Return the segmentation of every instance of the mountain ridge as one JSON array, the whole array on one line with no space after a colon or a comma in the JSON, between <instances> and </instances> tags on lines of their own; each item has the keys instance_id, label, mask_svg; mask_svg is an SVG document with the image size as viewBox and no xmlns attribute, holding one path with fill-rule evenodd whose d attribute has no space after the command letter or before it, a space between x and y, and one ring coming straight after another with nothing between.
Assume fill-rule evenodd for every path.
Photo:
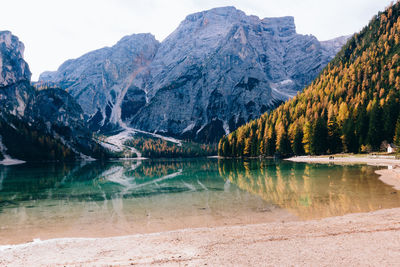
<instances>
[{"instance_id":1,"label":"mountain ridge","mask_svg":"<svg viewBox=\"0 0 400 267\"><path fill-rule=\"evenodd\" d=\"M232 7L221 7L188 15L172 33L160 43L154 37L137 44L137 53L127 53L123 59L118 62L111 62L112 67L106 68L107 62L111 58L89 62L86 54L74 60L68 60L56 71L51 73L47 72L40 76L39 83L51 83L67 90L76 98L88 117L91 129L103 132L117 128L122 123L141 130L204 142L215 142L224 134L231 132L239 126L294 95L312 80L337 52L337 47L322 44L313 36L297 35L293 17L271 18L260 19L255 16L247 16L244 12ZM113 82L112 75L119 72L123 82ZM129 62L131 69L125 72L121 68L121 64L127 65L124 60ZM95 71L90 72L94 63L104 66ZM70 69L65 68L65 64L70 65ZM136 60L139 64L131 64Z\"/></svg>"}]
</instances>

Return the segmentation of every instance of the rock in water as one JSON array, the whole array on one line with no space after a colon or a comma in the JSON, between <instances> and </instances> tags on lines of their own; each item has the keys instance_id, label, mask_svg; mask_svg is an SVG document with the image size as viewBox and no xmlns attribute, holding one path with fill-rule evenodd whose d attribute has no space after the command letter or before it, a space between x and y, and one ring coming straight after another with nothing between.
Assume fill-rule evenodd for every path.
<instances>
[{"instance_id":1,"label":"rock in water","mask_svg":"<svg viewBox=\"0 0 400 267\"><path fill-rule=\"evenodd\" d=\"M248 16L243 12L232 7L224 7L197 13L188 16L171 35L160 44L150 35L135 35L124 38L113 47L101 49L87 54L77 59L65 62L56 72L44 72L40 78L40 82L55 83L66 89L78 100L86 114L90 116L90 121L93 129L107 130L110 125L123 124L146 131L206 142L215 142L223 135L232 131L244 123L259 116L266 111L293 96L311 82L334 56L348 38L343 38L320 43L313 35L297 35L293 17L271 18L260 19L255 16Z\"/></svg>"}]
</instances>

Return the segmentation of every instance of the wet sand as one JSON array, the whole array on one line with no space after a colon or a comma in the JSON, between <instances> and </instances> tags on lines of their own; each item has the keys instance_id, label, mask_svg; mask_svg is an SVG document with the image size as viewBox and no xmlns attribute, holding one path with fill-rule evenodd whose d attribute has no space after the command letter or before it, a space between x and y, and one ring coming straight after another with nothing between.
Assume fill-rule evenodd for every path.
<instances>
[{"instance_id":1,"label":"wet sand","mask_svg":"<svg viewBox=\"0 0 400 267\"><path fill-rule=\"evenodd\" d=\"M170 232L110 238L92 239L57 239L8 247L0 247L0 265L5 266L67 266L71 265L88 266L108 265L117 266L139 265L192 266L209 265L213 266L224 265L247 266L251 265L284 266L295 265L320 266L345 265L392 266L400 263L400 208L367 213L353 214L319 220L300 222L278 223L210 228L189 229Z\"/></svg>"},{"instance_id":2,"label":"wet sand","mask_svg":"<svg viewBox=\"0 0 400 267\"><path fill-rule=\"evenodd\" d=\"M394 189L399 190L400 190L400 169L399 167L392 169L379 170L375 172L380 175L380 180L385 183L392 186Z\"/></svg>"}]
</instances>

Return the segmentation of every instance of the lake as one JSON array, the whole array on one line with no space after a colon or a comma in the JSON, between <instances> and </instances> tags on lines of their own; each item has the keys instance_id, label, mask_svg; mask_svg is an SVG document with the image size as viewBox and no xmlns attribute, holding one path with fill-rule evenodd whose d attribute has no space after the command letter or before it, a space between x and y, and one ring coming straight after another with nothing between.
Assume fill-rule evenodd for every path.
<instances>
[{"instance_id":1,"label":"lake","mask_svg":"<svg viewBox=\"0 0 400 267\"><path fill-rule=\"evenodd\" d=\"M156 160L134 160L103 162L61 163L28 163L16 166L0 166L0 244L13 244L32 241L37 238L44 239L66 237L102 237L157 232L196 227L205 227L272 222L284 222L324 218L358 212L365 212L400 206L400 193L379 180L375 172L379 167L363 165L332 165L299 163L269 160L228 160L205 158L199 159Z\"/></svg>"}]
</instances>

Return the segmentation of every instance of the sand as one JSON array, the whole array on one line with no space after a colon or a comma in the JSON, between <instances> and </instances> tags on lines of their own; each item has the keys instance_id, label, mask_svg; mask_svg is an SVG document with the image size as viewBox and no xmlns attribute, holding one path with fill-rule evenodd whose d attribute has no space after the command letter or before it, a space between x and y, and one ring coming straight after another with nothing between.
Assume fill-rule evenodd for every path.
<instances>
[{"instance_id":1,"label":"sand","mask_svg":"<svg viewBox=\"0 0 400 267\"><path fill-rule=\"evenodd\" d=\"M394 266L400 264L400 208L396 208L366 213L361 213L310 221L279 222L251 225L186 229L168 232L118 237L86 239L79 238L47 240L12 246L0 246L0 266L128 266L132 265L175 266L198 266L202 265L217 266L293 266L335 266L339 265L352 266ZM392 159L372 159L337 158L334 163L362 163L395 166L391 169L377 171L387 183L389 180L396 189L399 184L399 171L400 161ZM307 162L333 162L322 158L308 158ZM299 157L294 161L306 161Z\"/></svg>"},{"instance_id":2,"label":"sand","mask_svg":"<svg viewBox=\"0 0 400 267\"><path fill-rule=\"evenodd\" d=\"M0 247L0 266L69 266L73 265L86 266L104 266L108 265L117 266L139 265L194 266L206 265L217 266L250 266L287 266L291 265L324 266L346 265L391 266L399 264L400 260L400 208L367 213L353 214L314 221L264 224L226 227L191 229L153 234L97 239L55 239L8 247Z\"/></svg>"},{"instance_id":3,"label":"sand","mask_svg":"<svg viewBox=\"0 0 400 267\"><path fill-rule=\"evenodd\" d=\"M379 157L367 156L363 157L355 156L335 156L334 159L329 159L329 156L320 156L316 157L306 156L301 156L297 157L292 157L285 160L296 162L315 163L328 163L347 164L345 163L352 164L365 164L377 166L400 166L400 160L394 158L390 156L386 157Z\"/></svg>"}]
</instances>

